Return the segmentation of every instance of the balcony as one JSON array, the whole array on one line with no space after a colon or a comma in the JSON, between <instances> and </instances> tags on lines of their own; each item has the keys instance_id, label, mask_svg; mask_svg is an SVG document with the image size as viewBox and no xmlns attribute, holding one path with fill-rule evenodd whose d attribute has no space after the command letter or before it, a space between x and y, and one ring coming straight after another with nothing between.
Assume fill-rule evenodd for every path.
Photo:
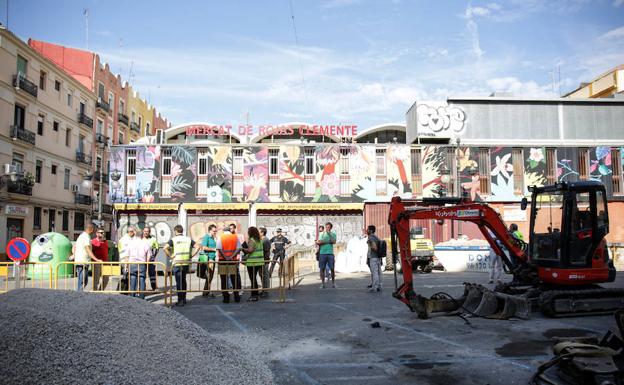
<instances>
[{"instance_id":1,"label":"balcony","mask_svg":"<svg viewBox=\"0 0 624 385\"><path fill-rule=\"evenodd\" d=\"M83 124L90 128L93 128L93 119L89 117L84 113L79 113L78 118L79 123Z\"/></svg>"},{"instance_id":2,"label":"balcony","mask_svg":"<svg viewBox=\"0 0 624 385\"><path fill-rule=\"evenodd\" d=\"M36 98L38 93L38 87L33 83L27 79L25 75L21 73L13 76L13 87L23 90L31 95Z\"/></svg>"},{"instance_id":3,"label":"balcony","mask_svg":"<svg viewBox=\"0 0 624 385\"><path fill-rule=\"evenodd\" d=\"M111 214L113 213L113 209L112 205L103 204L102 207L102 213L105 214Z\"/></svg>"},{"instance_id":4,"label":"balcony","mask_svg":"<svg viewBox=\"0 0 624 385\"><path fill-rule=\"evenodd\" d=\"M8 193L19 194L28 196L32 196L32 190L34 183L34 178L29 178L23 174L16 174L9 178L7 177L3 178L3 182L6 181L7 189Z\"/></svg>"},{"instance_id":5,"label":"balcony","mask_svg":"<svg viewBox=\"0 0 624 385\"><path fill-rule=\"evenodd\" d=\"M102 180L102 182L108 184L108 174L104 173L102 173L98 170L96 170L93 174L93 180L94 182L98 182L101 180ZM100 176L101 178L100 180Z\"/></svg>"},{"instance_id":6,"label":"balcony","mask_svg":"<svg viewBox=\"0 0 624 385\"><path fill-rule=\"evenodd\" d=\"M96 104L96 107L103 110L107 112L109 112L111 108L109 104L102 99L100 98L98 98L98 100Z\"/></svg>"},{"instance_id":7,"label":"balcony","mask_svg":"<svg viewBox=\"0 0 624 385\"><path fill-rule=\"evenodd\" d=\"M15 139L19 139L19 140L30 144L35 145L36 141L36 135L35 133L18 126L10 126L10 134L11 138Z\"/></svg>"},{"instance_id":8,"label":"balcony","mask_svg":"<svg viewBox=\"0 0 624 385\"><path fill-rule=\"evenodd\" d=\"M92 161L92 160L91 156L85 154L85 153L78 151L76 153L76 161L87 165L91 165Z\"/></svg>"},{"instance_id":9,"label":"balcony","mask_svg":"<svg viewBox=\"0 0 624 385\"><path fill-rule=\"evenodd\" d=\"M75 197L75 202L76 204L87 205L91 205L92 203L92 198L88 195L80 194L76 194Z\"/></svg>"},{"instance_id":10,"label":"balcony","mask_svg":"<svg viewBox=\"0 0 624 385\"><path fill-rule=\"evenodd\" d=\"M129 123L129 119L128 116L122 113L118 113L118 121L121 123L125 124L127 127Z\"/></svg>"},{"instance_id":11,"label":"balcony","mask_svg":"<svg viewBox=\"0 0 624 385\"><path fill-rule=\"evenodd\" d=\"M137 122L131 122L130 125L130 129L135 132L140 133L140 128Z\"/></svg>"},{"instance_id":12,"label":"balcony","mask_svg":"<svg viewBox=\"0 0 624 385\"><path fill-rule=\"evenodd\" d=\"M105 146L108 142L108 137L100 133L96 133L95 136L95 142L101 144L105 144Z\"/></svg>"}]
</instances>

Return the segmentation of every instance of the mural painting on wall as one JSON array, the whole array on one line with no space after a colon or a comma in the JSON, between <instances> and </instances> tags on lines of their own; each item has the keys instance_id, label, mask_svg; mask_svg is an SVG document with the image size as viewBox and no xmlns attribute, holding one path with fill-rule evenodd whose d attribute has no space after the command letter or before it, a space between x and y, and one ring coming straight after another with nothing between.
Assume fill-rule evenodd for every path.
<instances>
[{"instance_id":1,"label":"mural painting on wall","mask_svg":"<svg viewBox=\"0 0 624 385\"><path fill-rule=\"evenodd\" d=\"M525 148L524 151L525 165L524 170L524 175L525 195L529 195L528 188L530 186L544 186L546 182L546 178L545 174L546 170L545 148L541 147L536 148Z\"/></svg>"},{"instance_id":2,"label":"mural painting on wall","mask_svg":"<svg viewBox=\"0 0 624 385\"><path fill-rule=\"evenodd\" d=\"M135 201L139 202L148 203L154 202L155 195L157 195L159 191L159 183L158 172L160 168L156 166L156 164L160 154L160 148L152 146L153 147L140 147L136 148L136 166Z\"/></svg>"},{"instance_id":3,"label":"mural painting on wall","mask_svg":"<svg viewBox=\"0 0 624 385\"><path fill-rule=\"evenodd\" d=\"M244 197L244 201L251 202L268 202L268 148L264 147L249 147L244 150L244 166L243 175Z\"/></svg>"},{"instance_id":4,"label":"mural painting on wall","mask_svg":"<svg viewBox=\"0 0 624 385\"><path fill-rule=\"evenodd\" d=\"M460 185L463 193L468 194L473 201L477 201L481 200L480 195L480 176L478 172L478 152L468 147L459 147L457 150L457 164L460 181Z\"/></svg>"},{"instance_id":5,"label":"mural painting on wall","mask_svg":"<svg viewBox=\"0 0 624 385\"><path fill-rule=\"evenodd\" d=\"M578 180L580 175L578 169L578 152L576 148L567 148L563 147L557 149L557 180L560 182L570 182Z\"/></svg>"},{"instance_id":6,"label":"mural painting on wall","mask_svg":"<svg viewBox=\"0 0 624 385\"><path fill-rule=\"evenodd\" d=\"M377 199L375 167L376 169L375 148L368 146L351 146L350 171L350 186L353 200L358 201L372 200Z\"/></svg>"},{"instance_id":7,"label":"mural painting on wall","mask_svg":"<svg viewBox=\"0 0 624 385\"><path fill-rule=\"evenodd\" d=\"M441 171L445 164L447 153L446 147L436 146L425 146L421 148L422 181L423 197L436 197L440 196L445 187L441 180Z\"/></svg>"},{"instance_id":8,"label":"mural painting on wall","mask_svg":"<svg viewBox=\"0 0 624 385\"><path fill-rule=\"evenodd\" d=\"M217 225L217 236L220 236L224 227L228 226L232 223L236 225L239 233L246 235L248 227L248 216L230 216L190 215L187 220L188 226L188 231L187 233L194 241L199 242L208 231L208 227L212 224Z\"/></svg>"},{"instance_id":9,"label":"mural painting on wall","mask_svg":"<svg viewBox=\"0 0 624 385\"><path fill-rule=\"evenodd\" d=\"M338 202L340 195L340 175L337 169L337 165L340 159L340 149L336 146L318 146L316 149L316 157L317 171L315 179L316 189L311 202Z\"/></svg>"},{"instance_id":10,"label":"mural painting on wall","mask_svg":"<svg viewBox=\"0 0 624 385\"><path fill-rule=\"evenodd\" d=\"M183 201L195 198L196 174L196 167L197 151L195 147L189 146L173 146L171 149L171 195L170 200L173 202Z\"/></svg>"},{"instance_id":11,"label":"mural painting on wall","mask_svg":"<svg viewBox=\"0 0 624 385\"><path fill-rule=\"evenodd\" d=\"M392 145L387 148L386 154L387 174L387 196L391 197L396 195L403 196L410 199L412 194L411 179L411 173L410 150L409 146L403 145Z\"/></svg>"},{"instance_id":12,"label":"mural painting on wall","mask_svg":"<svg viewBox=\"0 0 624 385\"><path fill-rule=\"evenodd\" d=\"M151 229L151 234L156 237L158 243L162 246L170 240L173 235L173 229L178 223L178 218L177 214L164 215L162 214L122 214L119 215L116 227L117 231L117 240L119 240L127 231L128 226L134 226L139 232L146 226Z\"/></svg>"},{"instance_id":13,"label":"mural painting on wall","mask_svg":"<svg viewBox=\"0 0 624 385\"><path fill-rule=\"evenodd\" d=\"M605 183L612 173L611 166L612 168L611 147L600 146L593 149L589 149L589 179L600 182Z\"/></svg>"},{"instance_id":14,"label":"mural painting on wall","mask_svg":"<svg viewBox=\"0 0 624 385\"><path fill-rule=\"evenodd\" d=\"M205 181L203 177L198 177L198 183L207 183L207 188L206 201L210 203L216 203L223 202L227 203L232 201L232 152L230 147L224 146L211 146L206 149L206 174Z\"/></svg>"},{"instance_id":15,"label":"mural painting on wall","mask_svg":"<svg viewBox=\"0 0 624 385\"><path fill-rule=\"evenodd\" d=\"M488 200L509 201L519 200L521 196L515 195L515 191L513 173L512 152L512 148L508 147L496 147L490 149L490 163L492 169L490 173L491 183L490 181L491 194Z\"/></svg>"},{"instance_id":16,"label":"mural painting on wall","mask_svg":"<svg viewBox=\"0 0 624 385\"><path fill-rule=\"evenodd\" d=\"M299 146L280 146L279 150L281 159L280 164L280 186L281 200L284 202L298 202L303 201L304 193L304 172L305 168L303 155Z\"/></svg>"},{"instance_id":17,"label":"mural painting on wall","mask_svg":"<svg viewBox=\"0 0 624 385\"><path fill-rule=\"evenodd\" d=\"M111 202L123 202L125 195L125 148L121 147L114 147L110 149L109 168L109 198Z\"/></svg>"}]
</instances>

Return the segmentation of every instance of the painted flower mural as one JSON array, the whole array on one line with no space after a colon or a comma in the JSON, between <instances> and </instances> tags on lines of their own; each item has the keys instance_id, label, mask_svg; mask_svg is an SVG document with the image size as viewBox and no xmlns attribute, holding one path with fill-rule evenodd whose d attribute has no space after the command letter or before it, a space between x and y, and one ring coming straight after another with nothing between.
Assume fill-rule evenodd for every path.
<instances>
[{"instance_id":1,"label":"painted flower mural","mask_svg":"<svg viewBox=\"0 0 624 385\"><path fill-rule=\"evenodd\" d=\"M223 189L219 186L212 186L207 189L207 197L206 202L211 203L218 203L223 202L224 194Z\"/></svg>"},{"instance_id":2,"label":"painted flower mural","mask_svg":"<svg viewBox=\"0 0 624 385\"><path fill-rule=\"evenodd\" d=\"M492 165L492 169L490 173L491 180L489 200L499 200L510 201L519 200L521 197L515 194L514 186L512 156L512 148L508 147L498 147L496 148L492 148L490 152L491 156L490 160ZM539 157L537 153L533 155Z\"/></svg>"},{"instance_id":3,"label":"painted flower mural","mask_svg":"<svg viewBox=\"0 0 624 385\"><path fill-rule=\"evenodd\" d=\"M604 177L609 175L612 173L611 166L612 161L611 156L611 148L609 147L600 146L595 148L595 151L590 151L590 158L589 179L602 182Z\"/></svg>"},{"instance_id":4,"label":"painted flower mural","mask_svg":"<svg viewBox=\"0 0 624 385\"><path fill-rule=\"evenodd\" d=\"M524 153L525 159L525 167L524 180L525 190L524 195L529 195L528 186L543 186L546 182L545 171L546 163L544 155L544 148L535 148L525 149Z\"/></svg>"}]
</instances>

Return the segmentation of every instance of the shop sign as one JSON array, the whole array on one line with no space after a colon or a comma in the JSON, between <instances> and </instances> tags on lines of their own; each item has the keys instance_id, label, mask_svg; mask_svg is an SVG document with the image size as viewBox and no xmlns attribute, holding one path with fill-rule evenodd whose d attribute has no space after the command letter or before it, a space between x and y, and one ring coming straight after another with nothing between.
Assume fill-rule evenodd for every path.
<instances>
[{"instance_id":1,"label":"shop sign","mask_svg":"<svg viewBox=\"0 0 624 385\"><path fill-rule=\"evenodd\" d=\"M187 126L185 132L186 136L201 136L205 135L212 136L228 136L235 131L240 136L252 136L256 135L263 136L288 136L297 135L301 137L310 136L328 136L351 137L357 136L358 130L358 125L330 124L292 125L284 124L242 125L236 126L228 124L224 125L191 125Z\"/></svg>"},{"instance_id":2,"label":"shop sign","mask_svg":"<svg viewBox=\"0 0 624 385\"><path fill-rule=\"evenodd\" d=\"M23 216L27 216L28 214L28 207L12 205L6 205L5 208L5 215Z\"/></svg>"},{"instance_id":3,"label":"shop sign","mask_svg":"<svg viewBox=\"0 0 624 385\"><path fill-rule=\"evenodd\" d=\"M288 203L258 203L255 207L259 210L277 210L296 211L300 210L323 211L327 211L338 210L342 211L349 210L363 210L363 204L359 203Z\"/></svg>"}]
</instances>

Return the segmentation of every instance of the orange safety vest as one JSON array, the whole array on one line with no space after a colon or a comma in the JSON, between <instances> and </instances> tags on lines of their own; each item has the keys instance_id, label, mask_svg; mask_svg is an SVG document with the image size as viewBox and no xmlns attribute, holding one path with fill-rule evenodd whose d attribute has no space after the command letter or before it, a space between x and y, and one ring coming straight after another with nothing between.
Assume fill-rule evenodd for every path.
<instances>
[{"instance_id":1,"label":"orange safety vest","mask_svg":"<svg viewBox=\"0 0 624 385\"><path fill-rule=\"evenodd\" d=\"M238 237L234 234L228 233L224 233L226 234L222 234L220 239L222 248L222 253L225 257L226 260L230 260L237 248ZM223 258L219 259L223 261Z\"/></svg>"}]
</instances>

